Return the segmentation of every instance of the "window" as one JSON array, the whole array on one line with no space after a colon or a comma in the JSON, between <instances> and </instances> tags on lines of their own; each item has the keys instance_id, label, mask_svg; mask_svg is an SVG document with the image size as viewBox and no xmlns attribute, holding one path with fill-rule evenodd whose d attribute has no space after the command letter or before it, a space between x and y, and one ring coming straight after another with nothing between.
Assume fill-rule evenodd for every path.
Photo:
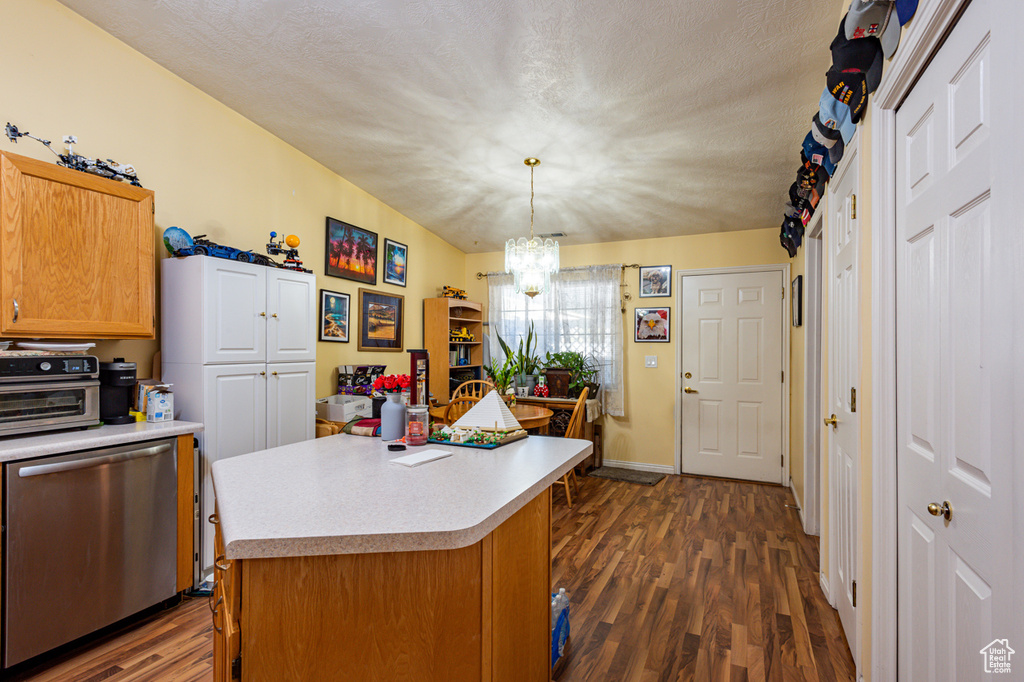
<instances>
[{"instance_id":1,"label":"window","mask_svg":"<svg viewBox=\"0 0 1024 682\"><path fill-rule=\"evenodd\" d=\"M553 277L551 290L532 299L523 294L514 292L512 276L504 273L488 273L489 306L488 317L491 331L497 330L510 347L516 348L520 337L525 335L533 321L537 340L536 352L542 359L547 352L572 351L591 356L599 368L597 382L601 384L600 397L603 412L616 416L623 416L622 361L622 316L620 304L621 264L563 269ZM502 352L494 334L489 334L490 357L501 358Z\"/></svg>"}]
</instances>

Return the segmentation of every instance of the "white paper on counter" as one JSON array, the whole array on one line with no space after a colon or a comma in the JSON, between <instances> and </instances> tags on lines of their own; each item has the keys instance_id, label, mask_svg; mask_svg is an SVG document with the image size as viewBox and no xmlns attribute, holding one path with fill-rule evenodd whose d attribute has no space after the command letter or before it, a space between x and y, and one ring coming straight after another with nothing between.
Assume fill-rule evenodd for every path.
<instances>
[{"instance_id":1,"label":"white paper on counter","mask_svg":"<svg viewBox=\"0 0 1024 682\"><path fill-rule=\"evenodd\" d=\"M434 448L429 449L390 460L391 463L398 464L409 467L414 467L451 456L452 452Z\"/></svg>"}]
</instances>

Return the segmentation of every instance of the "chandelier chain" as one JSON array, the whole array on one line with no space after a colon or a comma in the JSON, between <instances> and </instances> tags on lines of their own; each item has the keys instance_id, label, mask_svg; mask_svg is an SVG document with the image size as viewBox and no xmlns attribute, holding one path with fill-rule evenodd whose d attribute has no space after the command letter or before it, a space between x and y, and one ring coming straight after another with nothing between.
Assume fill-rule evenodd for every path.
<instances>
[{"instance_id":1,"label":"chandelier chain","mask_svg":"<svg viewBox=\"0 0 1024 682\"><path fill-rule=\"evenodd\" d=\"M530 200L531 212L530 239L532 241L534 238L534 174L535 166L531 166L531 202Z\"/></svg>"}]
</instances>

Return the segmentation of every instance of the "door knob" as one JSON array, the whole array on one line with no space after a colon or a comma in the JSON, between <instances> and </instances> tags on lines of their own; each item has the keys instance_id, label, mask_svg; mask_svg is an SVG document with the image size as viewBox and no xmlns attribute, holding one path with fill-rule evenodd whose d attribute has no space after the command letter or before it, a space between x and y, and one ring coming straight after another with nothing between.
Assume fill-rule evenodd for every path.
<instances>
[{"instance_id":1,"label":"door knob","mask_svg":"<svg viewBox=\"0 0 1024 682\"><path fill-rule=\"evenodd\" d=\"M835 430L839 422L837 418L836 414L833 413L829 418L824 418L824 422L826 426L831 425L834 431Z\"/></svg>"},{"instance_id":2,"label":"door knob","mask_svg":"<svg viewBox=\"0 0 1024 682\"><path fill-rule=\"evenodd\" d=\"M948 501L944 501L941 506L936 503L929 503L927 507L929 513L934 516L942 516L948 523L951 519L952 513L952 509Z\"/></svg>"},{"instance_id":3,"label":"door knob","mask_svg":"<svg viewBox=\"0 0 1024 682\"><path fill-rule=\"evenodd\" d=\"M683 390L686 394L698 393L698 391L688 386L685 386Z\"/></svg>"},{"instance_id":4,"label":"door knob","mask_svg":"<svg viewBox=\"0 0 1024 682\"><path fill-rule=\"evenodd\" d=\"M278 314L276 313L274 313L270 316L273 318L278 318Z\"/></svg>"},{"instance_id":5,"label":"door knob","mask_svg":"<svg viewBox=\"0 0 1024 682\"><path fill-rule=\"evenodd\" d=\"M266 312L261 312L258 314L262 317L266 317Z\"/></svg>"}]
</instances>

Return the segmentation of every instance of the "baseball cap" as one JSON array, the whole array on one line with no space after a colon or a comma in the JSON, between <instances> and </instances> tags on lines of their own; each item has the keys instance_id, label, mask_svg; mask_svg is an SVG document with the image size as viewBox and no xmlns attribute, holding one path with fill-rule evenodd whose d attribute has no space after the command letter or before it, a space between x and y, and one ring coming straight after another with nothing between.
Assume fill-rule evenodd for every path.
<instances>
[{"instance_id":1,"label":"baseball cap","mask_svg":"<svg viewBox=\"0 0 1024 682\"><path fill-rule=\"evenodd\" d=\"M838 165L844 155L845 145L841 138L829 149L829 154L830 158L835 165Z\"/></svg>"},{"instance_id":2,"label":"baseball cap","mask_svg":"<svg viewBox=\"0 0 1024 682\"><path fill-rule=\"evenodd\" d=\"M783 222L782 228L791 238L797 248L801 245L804 232L804 226L802 222L799 218L790 217L786 217Z\"/></svg>"},{"instance_id":3,"label":"baseball cap","mask_svg":"<svg viewBox=\"0 0 1024 682\"><path fill-rule=\"evenodd\" d=\"M896 9L900 25L902 26L906 24L912 19L916 12L918 5L918 0L896 0Z\"/></svg>"},{"instance_id":4,"label":"baseball cap","mask_svg":"<svg viewBox=\"0 0 1024 682\"><path fill-rule=\"evenodd\" d=\"M841 135L838 130L831 129L822 124L820 118L819 113L816 112L812 118L811 132L817 142L827 149L831 149L837 141L841 141Z\"/></svg>"},{"instance_id":5,"label":"baseball cap","mask_svg":"<svg viewBox=\"0 0 1024 682\"><path fill-rule=\"evenodd\" d=\"M812 165L822 167L827 175L831 177L835 170L835 165L831 162L827 148L816 141L812 132L808 132L802 144L803 152L803 158Z\"/></svg>"},{"instance_id":6,"label":"baseball cap","mask_svg":"<svg viewBox=\"0 0 1024 682\"><path fill-rule=\"evenodd\" d=\"M784 209L784 215L787 217L799 217L800 210L791 202L786 202Z\"/></svg>"},{"instance_id":7,"label":"baseball cap","mask_svg":"<svg viewBox=\"0 0 1024 682\"><path fill-rule=\"evenodd\" d=\"M787 252L789 257L792 258L796 256L797 252L797 247L793 239L787 231L784 225L780 230L780 243Z\"/></svg>"},{"instance_id":8,"label":"baseball cap","mask_svg":"<svg viewBox=\"0 0 1024 682\"><path fill-rule=\"evenodd\" d=\"M852 121L849 107L832 97L828 89L824 89L819 101L819 117L822 124L840 132L843 143L848 143L856 132L856 126Z\"/></svg>"},{"instance_id":9,"label":"baseball cap","mask_svg":"<svg viewBox=\"0 0 1024 682\"><path fill-rule=\"evenodd\" d=\"M880 83L884 58L882 48L878 39L874 37L867 37L859 39L851 40L846 37L846 15L839 26L837 35L830 46L834 68L840 71L856 70L864 72L868 93L874 92Z\"/></svg>"},{"instance_id":10,"label":"baseball cap","mask_svg":"<svg viewBox=\"0 0 1024 682\"><path fill-rule=\"evenodd\" d=\"M832 96L842 103L848 106L850 111L851 121L855 124L861 120L867 107L868 91L865 73L855 69L844 71L838 71L834 65L826 74L827 88Z\"/></svg>"},{"instance_id":11,"label":"baseball cap","mask_svg":"<svg viewBox=\"0 0 1024 682\"><path fill-rule=\"evenodd\" d=\"M901 29L898 19L894 14L895 8L893 0L853 0L845 19L845 27L846 37L851 40L872 37L878 38L881 44L885 58L890 59L898 47L901 35Z\"/></svg>"}]
</instances>

